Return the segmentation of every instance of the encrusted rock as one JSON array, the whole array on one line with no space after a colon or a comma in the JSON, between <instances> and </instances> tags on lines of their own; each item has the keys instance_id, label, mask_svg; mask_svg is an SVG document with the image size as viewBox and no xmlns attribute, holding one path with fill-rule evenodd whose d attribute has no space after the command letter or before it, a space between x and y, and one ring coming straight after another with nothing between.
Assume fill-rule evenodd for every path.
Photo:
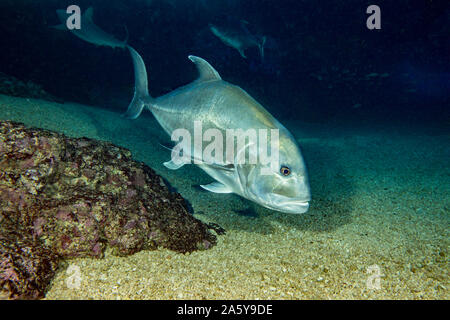
<instances>
[{"instance_id":1,"label":"encrusted rock","mask_svg":"<svg viewBox=\"0 0 450 320\"><path fill-rule=\"evenodd\" d=\"M162 178L146 165L132 160L130 151L108 143L84 138L70 139L61 134L39 129L28 129L24 125L7 121L0 121L0 255L0 288L9 291L11 297L41 297L48 283L46 274L53 276L58 258L81 257L101 257L107 245L112 247L115 254L126 255L145 249L167 248L182 253L208 248L216 243L216 237L208 231L209 227L192 216L184 199L177 193L171 192ZM32 270L23 265L34 265Z\"/></svg>"},{"instance_id":2,"label":"encrusted rock","mask_svg":"<svg viewBox=\"0 0 450 320\"><path fill-rule=\"evenodd\" d=\"M0 230L0 289L7 292L8 298L21 299L35 299L42 298L47 287L57 271L59 258L58 256L39 242L26 235L21 234L16 227L10 228L13 230L8 232L3 224Z\"/></svg>"}]
</instances>

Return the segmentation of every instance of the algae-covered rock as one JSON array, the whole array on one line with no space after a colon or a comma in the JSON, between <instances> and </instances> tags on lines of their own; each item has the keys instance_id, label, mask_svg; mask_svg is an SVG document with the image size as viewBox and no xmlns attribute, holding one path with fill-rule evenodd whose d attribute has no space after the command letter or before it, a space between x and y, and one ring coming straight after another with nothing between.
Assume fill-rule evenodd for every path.
<instances>
[{"instance_id":1,"label":"algae-covered rock","mask_svg":"<svg viewBox=\"0 0 450 320\"><path fill-rule=\"evenodd\" d=\"M3 225L0 229L0 289L6 291L8 298L33 299L42 298L47 287L57 271L59 258L56 254L36 240L26 234L19 232L16 227L11 228L11 231L7 231ZM5 221L0 221L0 223L5 223Z\"/></svg>"},{"instance_id":2,"label":"algae-covered rock","mask_svg":"<svg viewBox=\"0 0 450 320\"><path fill-rule=\"evenodd\" d=\"M0 286L9 291L12 297L40 297L46 286L43 280L30 291L22 282L43 270L55 270L53 263L60 257L101 257L107 245L112 247L115 254L126 255L145 249L167 248L182 253L210 247L216 243L216 237L208 231L209 227L192 216L184 199L177 193L171 192L162 178L146 165L132 160L130 151L108 143L84 138L72 139L60 134L44 130L27 128L21 124L0 120L0 237L1 241ZM11 268L19 270L14 255L41 266L25 277L19 272L8 278ZM42 274L35 279L46 279ZM25 247L28 253L21 251ZM45 252L52 253L46 256Z\"/></svg>"}]
</instances>

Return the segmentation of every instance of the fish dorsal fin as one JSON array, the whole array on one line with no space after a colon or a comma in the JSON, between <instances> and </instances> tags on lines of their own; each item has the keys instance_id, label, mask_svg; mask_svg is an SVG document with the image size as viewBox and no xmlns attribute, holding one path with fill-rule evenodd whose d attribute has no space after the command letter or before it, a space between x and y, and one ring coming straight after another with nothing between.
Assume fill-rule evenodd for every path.
<instances>
[{"instance_id":1,"label":"fish dorsal fin","mask_svg":"<svg viewBox=\"0 0 450 320\"><path fill-rule=\"evenodd\" d=\"M90 7L87 9L86 10L83 15L83 18L87 20L92 22L93 20L93 9L94 8Z\"/></svg>"},{"instance_id":2,"label":"fish dorsal fin","mask_svg":"<svg viewBox=\"0 0 450 320\"><path fill-rule=\"evenodd\" d=\"M199 73L199 77L197 81L206 81L217 80L221 80L221 78L218 72L205 60L199 57L191 55L187 57L195 64L197 68Z\"/></svg>"}]
</instances>

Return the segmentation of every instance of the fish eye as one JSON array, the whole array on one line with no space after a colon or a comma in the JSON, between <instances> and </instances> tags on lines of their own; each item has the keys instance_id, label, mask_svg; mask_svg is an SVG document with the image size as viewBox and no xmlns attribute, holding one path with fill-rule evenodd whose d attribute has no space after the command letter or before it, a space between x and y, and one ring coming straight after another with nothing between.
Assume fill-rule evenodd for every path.
<instances>
[{"instance_id":1,"label":"fish eye","mask_svg":"<svg viewBox=\"0 0 450 320\"><path fill-rule=\"evenodd\" d=\"M283 166L280 169L280 173L285 176L286 176L290 175L291 171L289 167Z\"/></svg>"}]
</instances>

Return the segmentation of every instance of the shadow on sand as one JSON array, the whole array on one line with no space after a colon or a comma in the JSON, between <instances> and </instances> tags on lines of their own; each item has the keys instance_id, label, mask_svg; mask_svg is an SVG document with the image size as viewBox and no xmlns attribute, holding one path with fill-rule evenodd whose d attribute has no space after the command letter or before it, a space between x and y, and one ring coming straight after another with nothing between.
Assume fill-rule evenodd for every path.
<instances>
[{"instance_id":1,"label":"shadow on sand","mask_svg":"<svg viewBox=\"0 0 450 320\"><path fill-rule=\"evenodd\" d=\"M224 228L266 234L270 234L275 231L274 224L281 224L291 229L318 232L329 232L351 222L352 200L354 193L352 182L342 174L342 170L338 160L334 155L341 151L336 147L309 144L303 148L309 171L312 196L311 206L308 213L299 215L277 212L259 206L245 199L236 199L236 205L241 200L242 206L237 207L232 214L215 215L213 219Z\"/></svg>"}]
</instances>

